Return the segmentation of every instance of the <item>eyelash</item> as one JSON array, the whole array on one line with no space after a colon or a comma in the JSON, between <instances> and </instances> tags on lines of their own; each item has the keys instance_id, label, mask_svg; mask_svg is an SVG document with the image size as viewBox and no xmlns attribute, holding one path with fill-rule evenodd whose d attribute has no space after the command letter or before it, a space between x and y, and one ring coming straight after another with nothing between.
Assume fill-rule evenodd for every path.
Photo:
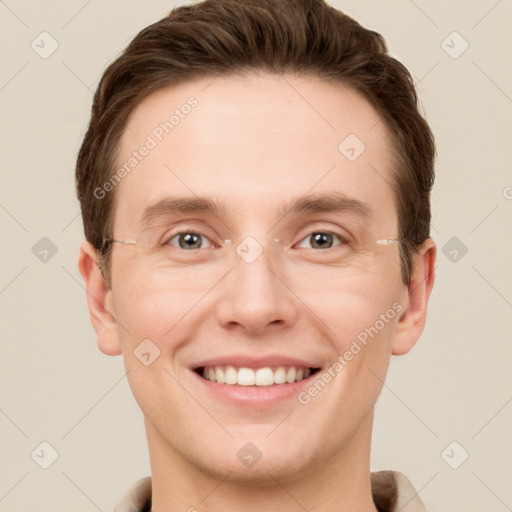
<instances>
[{"instance_id":1,"label":"eyelash","mask_svg":"<svg viewBox=\"0 0 512 512\"><path fill-rule=\"evenodd\" d=\"M349 241L341 234L326 230L316 230L311 232L305 237L300 240L299 244L305 240L316 234L326 234L331 235L338 238L341 242L339 245L322 250L323 249L315 249L318 251L324 252L329 249L334 249L341 246L345 245L349 245ZM179 231L165 236L163 240L162 245L170 245L169 242L173 239L181 235L188 234L193 234L198 235L209 240L209 238L199 232L195 231L191 229L183 229ZM190 252L195 251L202 248L189 250L184 252ZM177 249L182 249L175 246L171 246ZM206 248L211 248L211 244L210 246ZM314 250L314 248L310 248Z\"/></svg>"}]
</instances>

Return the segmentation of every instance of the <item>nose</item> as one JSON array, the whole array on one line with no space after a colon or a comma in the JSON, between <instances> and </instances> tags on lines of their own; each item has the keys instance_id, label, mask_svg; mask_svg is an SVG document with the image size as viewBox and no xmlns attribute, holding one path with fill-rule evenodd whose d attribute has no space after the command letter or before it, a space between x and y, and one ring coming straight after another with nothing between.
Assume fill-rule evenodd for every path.
<instances>
[{"instance_id":1,"label":"nose","mask_svg":"<svg viewBox=\"0 0 512 512\"><path fill-rule=\"evenodd\" d=\"M240 330L251 336L263 336L266 332L280 330L288 328L296 322L298 317L298 301L287 283L286 268L279 264L278 252L275 244L269 244L264 248L248 236L244 241L237 246L232 269L223 280L220 297L216 311L217 319L222 326L231 330Z\"/></svg>"}]
</instances>

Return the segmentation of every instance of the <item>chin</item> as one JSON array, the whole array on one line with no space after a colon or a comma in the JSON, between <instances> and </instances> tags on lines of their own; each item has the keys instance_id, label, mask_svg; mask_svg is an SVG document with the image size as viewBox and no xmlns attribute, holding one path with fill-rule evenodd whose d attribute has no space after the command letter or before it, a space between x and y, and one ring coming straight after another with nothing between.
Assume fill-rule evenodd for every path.
<instances>
[{"instance_id":1,"label":"chin","mask_svg":"<svg viewBox=\"0 0 512 512\"><path fill-rule=\"evenodd\" d=\"M195 464L203 472L209 474L218 480L226 478L233 483L255 486L275 486L276 480L280 481L294 480L307 475L310 459L314 459L314 449L305 438L304 444L294 436L289 436L290 441L287 446L280 441L273 442L271 436L266 438L270 429L266 428L264 435L238 436L226 443L219 444L212 450L212 446L204 446L192 455L195 460Z\"/></svg>"}]
</instances>

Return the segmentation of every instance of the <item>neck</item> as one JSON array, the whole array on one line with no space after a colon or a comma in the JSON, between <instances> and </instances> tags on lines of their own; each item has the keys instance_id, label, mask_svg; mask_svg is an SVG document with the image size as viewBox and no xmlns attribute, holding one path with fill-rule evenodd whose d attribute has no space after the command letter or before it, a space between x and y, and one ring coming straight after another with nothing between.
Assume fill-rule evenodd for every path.
<instances>
[{"instance_id":1,"label":"neck","mask_svg":"<svg viewBox=\"0 0 512 512\"><path fill-rule=\"evenodd\" d=\"M335 512L346 511L377 512L371 496L370 473L369 462L373 414L369 414L348 444L329 458L315 461L298 471L286 471L269 466L259 473L258 479L249 481L240 477L233 471L219 471L215 468L198 466L191 457L187 458L168 443L161 434L149 421L145 420L152 474L152 512L204 511L213 512L238 512L243 505L244 512L258 512L262 510L270 512L295 512L301 509L310 512Z\"/></svg>"}]
</instances>

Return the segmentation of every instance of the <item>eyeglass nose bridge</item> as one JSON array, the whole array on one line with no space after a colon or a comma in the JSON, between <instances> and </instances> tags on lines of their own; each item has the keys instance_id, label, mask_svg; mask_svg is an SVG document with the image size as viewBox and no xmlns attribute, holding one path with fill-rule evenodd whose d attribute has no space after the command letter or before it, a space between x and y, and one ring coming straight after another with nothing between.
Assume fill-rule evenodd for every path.
<instances>
[{"instance_id":1,"label":"eyeglass nose bridge","mask_svg":"<svg viewBox=\"0 0 512 512\"><path fill-rule=\"evenodd\" d=\"M236 246L233 242L233 239L226 239L222 241L226 244L230 246L235 249L234 253L235 252L247 263L251 263L254 261L263 253L264 249L263 245L252 235L246 235L241 241L236 243ZM278 238L273 238L271 241L276 245L282 241Z\"/></svg>"},{"instance_id":2,"label":"eyeglass nose bridge","mask_svg":"<svg viewBox=\"0 0 512 512\"><path fill-rule=\"evenodd\" d=\"M231 239L226 239L225 238L224 243L230 244L234 241ZM281 241L279 238L273 238L272 241L278 243ZM248 235L247 237L244 238L248 238L252 235Z\"/></svg>"}]
</instances>

